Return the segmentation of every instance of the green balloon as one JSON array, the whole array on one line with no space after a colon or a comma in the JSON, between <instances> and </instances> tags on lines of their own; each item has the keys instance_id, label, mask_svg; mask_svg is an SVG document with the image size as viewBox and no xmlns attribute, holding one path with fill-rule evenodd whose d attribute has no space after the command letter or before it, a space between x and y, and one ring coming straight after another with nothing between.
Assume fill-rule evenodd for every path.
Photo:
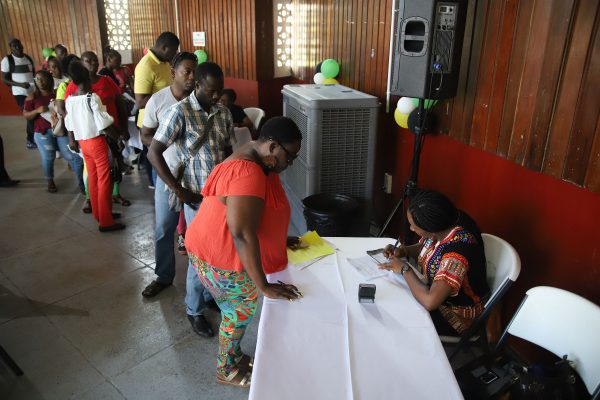
<instances>
[{"instance_id":1,"label":"green balloon","mask_svg":"<svg viewBox=\"0 0 600 400\"><path fill-rule=\"evenodd\" d=\"M435 106L438 102L438 100L430 99L425 99L425 101L424 103L425 109L429 109L430 107ZM413 98L412 101L416 108L419 104L419 99L417 98Z\"/></svg>"},{"instance_id":2,"label":"green balloon","mask_svg":"<svg viewBox=\"0 0 600 400\"><path fill-rule=\"evenodd\" d=\"M336 60L332 59L327 59L322 62L321 67L321 73L327 78L335 78L339 73L339 65Z\"/></svg>"},{"instance_id":3,"label":"green balloon","mask_svg":"<svg viewBox=\"0 0 600 400\"><path fill-rule=\"evenodd\" d=\"M53 52L53 49L51 48L43 48L42 50L42 54L44 58L47 58L51 56Z\"/></svg>"},{"instance_id":4,"label":"green balloon","mask_svg":"<svg viewBox=\"0 0 600 400\"><path fill-rule=\"evenodd\" d=\"M196 56L198 60L198 63L202 63L206 61L207 61L208 57L207 53L203 50L196 50L194 53Z\"/></svg>"}]
</instances>

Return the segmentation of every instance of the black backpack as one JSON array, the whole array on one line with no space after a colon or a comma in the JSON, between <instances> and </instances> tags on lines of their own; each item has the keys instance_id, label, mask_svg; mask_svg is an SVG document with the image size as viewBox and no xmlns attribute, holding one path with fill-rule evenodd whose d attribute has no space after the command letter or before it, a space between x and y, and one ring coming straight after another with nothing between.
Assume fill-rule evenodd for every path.
<instances>
[{"instance_id":1,"label":"black backpack","mask_svg":"<svg viewBox=\"0 0 600 400\"><path fill-rule=\"evenodd\" d=\"M13 56L12 53L6 56L8 60L9 66L9 72L5 73L6 78L12 80L12 74L15 70L15 61ZM24 53L24 57L26 57L31 64L32 69L32 73L35 73L35 69L33 60L32 59L29 55L25 54Z\"/></svg>"}]
</instances>

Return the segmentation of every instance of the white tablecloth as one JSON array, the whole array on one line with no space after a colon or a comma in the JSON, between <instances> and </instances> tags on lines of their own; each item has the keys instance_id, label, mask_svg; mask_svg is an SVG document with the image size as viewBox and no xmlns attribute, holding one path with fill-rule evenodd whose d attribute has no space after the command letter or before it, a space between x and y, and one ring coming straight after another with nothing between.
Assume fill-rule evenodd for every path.
<instances>
[{"instance_id":1,"label":"white tablecloth","mask_svg":"<svg viewBox=\"0 0 600 400\"><path fill-rule=\"evenodd\" d=\"M295 284L304 295L302 299L291 302L265 298L260 321L251 388L249 398L255 400L321 399L326 400L433 399L462 399L461 393L440 341L427 311L414 299L402 277L394 276L372 280L378 286L374 304L358 303L358 284L365 281L345 259L364 256L366 250L379 248L394 241L389 239L367 238L327 238L340 249L336 253L299 272L293 267L267 277L271 282L282 281Z\"/></svg>"}]
</instances>

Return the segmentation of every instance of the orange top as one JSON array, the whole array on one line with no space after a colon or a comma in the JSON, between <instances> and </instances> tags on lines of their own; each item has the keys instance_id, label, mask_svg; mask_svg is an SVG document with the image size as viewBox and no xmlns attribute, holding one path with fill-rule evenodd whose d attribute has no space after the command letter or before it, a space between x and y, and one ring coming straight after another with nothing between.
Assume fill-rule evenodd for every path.
<instances>
[{"instance_id":1,"label":"orange top","mask_svg":"<svg viewBox=\"0 0 600 400\"><path fill-rule=\"evenodd\" d=\"M286 248L287 232L290 219L290 207L278 174L272 173L266 175L258 164L244 160L230 160L217 165L208 178L202 190L203 199L196 217L187 229L185 243L186 249L200 259L220 269L242 271L244 268L239 257L226 221L226 206L220 202L217 196L253 196L261 198L265 202L259 227L257 232L260 249L263 271L268 274L280 271L286 268L288 262Z\"/></svg>"}]
</instances>

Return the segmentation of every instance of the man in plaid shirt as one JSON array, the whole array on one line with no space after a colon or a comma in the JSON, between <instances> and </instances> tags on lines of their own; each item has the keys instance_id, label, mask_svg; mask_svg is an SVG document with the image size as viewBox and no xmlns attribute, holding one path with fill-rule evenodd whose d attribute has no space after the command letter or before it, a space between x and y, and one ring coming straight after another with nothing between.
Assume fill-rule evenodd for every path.
<instances>
[{"instance_id":1,"label":"man in plaid shirt","mask_svg":"<svg viewBox=\"0 0 600 400\"><path fill-rule=\"evenodd\" d=\"M165 114L159 125L148 152L148 157L156 169L159 176L169 189L183 204L187 224L190 224L202 199L200 192L208 176L216 164L222 162L231 152L231 141L234 134L232 117L229 110L218 103L224 84L223 72L217 64L210 62L205 62L198 65L195 72L195 89L190 95L171 107ZM208 302L212 300L210 294L202 285L191 263L188 264L185 299L188 318L195 332L201 336L210 337L214 336L214 332L203 314ZM168 147L173 147L175 154L172 158L175 162L167 163L163 154ZM159 291L170 285L157 281L153 281Z\"/></svg>"}]
</instances>

